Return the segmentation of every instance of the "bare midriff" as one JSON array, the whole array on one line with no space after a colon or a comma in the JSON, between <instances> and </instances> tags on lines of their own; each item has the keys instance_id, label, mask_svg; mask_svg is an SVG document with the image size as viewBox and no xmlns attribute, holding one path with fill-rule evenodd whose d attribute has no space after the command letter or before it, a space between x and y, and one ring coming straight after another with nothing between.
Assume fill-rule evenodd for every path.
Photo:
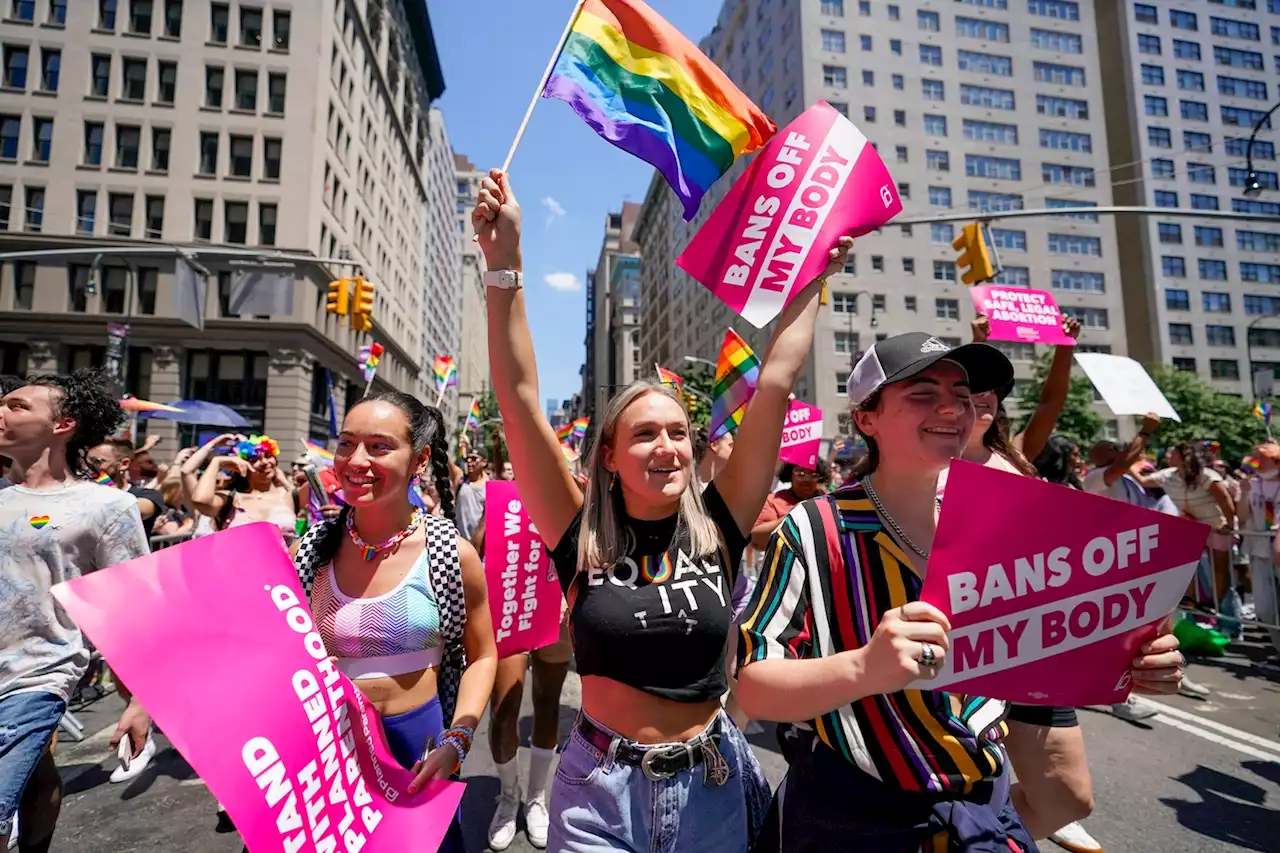
<instances>
[{"instance_id":1,"label":"bare midriff","mask_svg":"<svg viewBox=\"0 0 1280 853\"><path fill-rule=\"evenodd\" d=\"M395 676L381 676L358 679L355 683L370 704L384 717L405 713L424 705L437 695L437 672L433 667L419 671Z\"/></svg>"},{"instance_id":2,"label":"bare midriff","mask_svg":"<svg viewBox=\"0 0 1280 853\"><path fill-rule=\"evenodd\" d=\"M687 741L699 734L715 717L721 707L719 698L697 703L684 703L658 697L603 676L584 676L582 680L582 708L585 713L599 723L625 737L642 744L666 743Z\"/></svg>"}]
</instances>

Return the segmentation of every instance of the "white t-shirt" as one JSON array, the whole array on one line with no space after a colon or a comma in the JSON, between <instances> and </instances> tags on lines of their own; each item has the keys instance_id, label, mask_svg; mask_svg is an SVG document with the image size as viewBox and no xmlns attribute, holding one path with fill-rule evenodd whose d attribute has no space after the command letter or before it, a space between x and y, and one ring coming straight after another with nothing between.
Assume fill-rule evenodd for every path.
<instances>
[{"instance_id":1,"label":"white t-shirt","mask_svg":"<svg viewBox=\"0 0 1280 853\"><path fill-rule=\"evenodd\" d=\"M1123 475L1117 478L1108 486L1105 480L1106 468L1095 468L1087 473L1082 484L1084 491L1139 506L1150 508L1152 503L1145 491L1139 483L1127 475Z\"/></svg>"},{"instance_id":2,"label":"white t-shirt","mask_svg":"<svg viewBox=\"0 0 1280 853\"><path fill-rule=\"evenodd\" d=\"M1209 491L1214 484L1222 482L1222 477L1216 472L1210 469L1203 470L1195 482L1188 486L1181 471L1176 468L1166 468L1151 475L1150 479L1167 494L1182 514L1190 516L1203 523L1208 524L1216 530L1225 524L1226 519L1216 500Z\"/></svg>"},{"instance_id":3,"label":"white t-shirt","mask_svg":"<svg viewBox=\"0 0 1280 853\"><path fill-rule=\"evenodd\" d=\"M988 460L984 463L984 467L989 467L998 470L1018 475L1023 475L1014 465L998 453L992 452ZM939 500L943 497L949 474L949 468L943 470L938 476L936 493Z\"/></svg>"},{"instance_id":4,"label":"white t-shirt","mask_svg":"<svg viewBox=\"0 0 1280 853\"><path fill-rule=\"evenodd\" d=\"M1250 488L1248 501L1249 505L1249 518L1244 526L1245 530L1260 533L1269 532L1274 526L1275 521L1280 513L1280 478L1266 479L1256 476L1249 479ZM1245 552L1251 556L1269 557L1273 551L1270 537L1265 535L1250 535L1242 537ZM1268 525L1268 515L1271 515L1272 525ZM1269 505L1271 512L1267 513Z\"/></svg>"}]
</instances>

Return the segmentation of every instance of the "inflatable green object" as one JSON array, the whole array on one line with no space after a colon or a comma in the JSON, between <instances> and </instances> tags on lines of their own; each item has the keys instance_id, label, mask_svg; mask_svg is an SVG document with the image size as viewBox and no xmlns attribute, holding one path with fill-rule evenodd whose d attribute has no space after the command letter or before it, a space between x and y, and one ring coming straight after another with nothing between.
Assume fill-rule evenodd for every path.
<instances>
[{"instance_id":1,"label":"inflatable green object","mask_svg":"<svg viewBox=\"0 0 1280 853\"><path fill-rule=\"evenodd\" d=\"M1196 622L1189 618L1182 618L1174 625L1174 635L1178 638L1181 652L1188 655L1222 656L1230 642L1229 638L1216 630Z\"/></svg>"}]
</instances>

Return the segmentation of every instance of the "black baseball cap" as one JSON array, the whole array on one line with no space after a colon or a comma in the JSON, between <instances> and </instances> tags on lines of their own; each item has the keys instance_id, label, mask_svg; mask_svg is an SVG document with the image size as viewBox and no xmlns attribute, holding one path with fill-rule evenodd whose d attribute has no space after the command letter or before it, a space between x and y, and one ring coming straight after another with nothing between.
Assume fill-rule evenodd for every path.
<instances>
[{"instance_id":1,"label":"black baseball cap","mask_svg":"<svg viewBox=\"0 0 1280 853\"><path fill-rule=\"evenodd\" d=\"M876 342L858 361L848 379L847 392L851 406L857 406L881 388L917 375L941 360L951 361L965 370L971 393L994 391L1013 382L1013 366L1001 351L984 343L972 343L953 348L935 336L924 333L907 333Z\"/></svg>"}]
</instances>

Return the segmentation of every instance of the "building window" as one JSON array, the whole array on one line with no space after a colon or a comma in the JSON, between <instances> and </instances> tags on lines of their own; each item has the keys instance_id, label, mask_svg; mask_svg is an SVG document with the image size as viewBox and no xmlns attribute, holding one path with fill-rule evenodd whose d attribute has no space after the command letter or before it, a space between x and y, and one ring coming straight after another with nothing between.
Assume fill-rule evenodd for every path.
<instances>
[{"instance_id":1,"label":"building window","mask_svg":"<svg viewBox=\"0 0 1280 853\"><path fill-rule=\"evenodd\" d=\"M923 117L924 131L927 135L947 137L947 121L946 116L926 114Z\"/></svg>"},{"instance_id":2,"label":"building window","mask_svg":"<svg viewBox=\"0 0 1280 853\"><path fill-rule=\"evenodd\" d=\"M973 190L968 190L968 205L971 210L988 211L1017 210L1023 209L1024 203L1023 197L1019 194L1001 193L995 193Z\"/></svg>"},{"instance_id":3,"label":"building window","mask_svg":"<svg viewBox=\"0 0 1280 853\"><path fill-rule=\"evenodd\" d=\"M955 20L956 36L981 39L985 41L1002 42L1008 43L1010 39L1010 33L1008 24L983 19L979 19L957 16Z\"/></svg>"},{"instance_id":4,"label":"building window","mask_svg":"<svg viewBox=\"0 0 1280 853\"><path fill-rule=\"evenodd\" d=\"M958 300L952 299L944 299L940 298L935 300L935 318L942 320L959 320L959 304Z\"/></svg>"},{"instance_id":5,"label":"building window","mask_svg":"<svg viewBox=\"0 0 1280 853\"><path fill-rule=\"evenodd\" d=\"M946 261L933 261L933 280L948 283L954 283L957 279L956 266L954 262Z\"/></svg>"},{"instance_id":6,"label":"building window","mask_svg":"<svg viewBox=\"0 0 1280 853\"><path fill-rule=\"evenodd\" d=\"M1089 115L1087 101L1076 99L1042 95L1036 95L1037 114L1061 118L1088 119Z\"/></svg>"},{"instance_id":7,"label":"building window","mask_svg":"<svg viewBox=\"0 0 1280 853\"><path fill-rule=\"evenodd\" d=\"M1197 246L1222 248L1224 244L1223 239L1223 229L1218 227L1200 226L1195 226L1194 230L1195 236L1195 242ZM1241 232L1237 232L1238 244ZM1238 245L1238 248L1244 249L1244 245Z\"/></svg>"},{"instance_id":8,"label":"building window","mask_svg":"<svg viewBox=\"0 0 1280 853\"><path fill-rule=\"evenodd\" d=\"M1051 271L1051 285L1052 289L1066 290L1087 293L1105 293L1105 277L1103 273L1056 269Z\"/></svg>"},{"instance_id":9,"label":"building window","mask_svg":"<svg viewBox=\"0 0 1280 853\"><path fill-rule=\"evenodd\" d=\"M145 196L145 224L144 237L148 239L162 239L164 218L165 200L163 196Z\"/></svg>"},{"instance_id":10,"label":"building window","mask_svg":"<svg viewBox=\"0 0 1280 853\"><path fill-rule=\"evenodd\" d=\"M171 136L171 130L162 128L152 128L152 170L158 172L167 172L169 167L169 160Z\"/></svg>"},{"instance_id":11,"label":"building window","mask_svg":"<svg viewBox=\"0 0 1280 853\"><path fill-rule=\"evenodd\" d=\"M835 394L838 396L847 396L847 384L848 374L843 371L836 371L835 384Z\"/></svg>"},{"instance_id":12,"label":"building window","mask_svg":"<svg viewBox=\"0 0 1280 853\"><path fill-rule=\"evenodd\" d=\"M258 88L258 75L256 69L236 69L235 74L235 102L237 110L256 111L256 104Z\"/></svg>"},{"instance_id":13,"label":"building window","mask_svg":"<svg viewBox=\"0 0 1280 853\"><path fill-rule=\"evenodd\" d=\"M847 68L840 66L823 65L823 82L825 86L832 88L847 88Z\"/></svg>"},{"instance_id":14,"label":"building window","mask_svg":"<svg viewBox=\"0 0 1280 853\"><path fill-rule=\"evenodd\" d=\"M1040 82L1059 85L1086 86L1084 69L1080 67L1042 62L1033 62L1035 81Z\"/></svg>"},{"instance_id":15,"label":"building window","mask_svg":"<svg viewBox=\"0 0 1280 853\"><path fill-rule=\"evenodd\" d=\"M1256 263L1240 262L1240 275L1242 280L1246 282L1255 282L1273 284L1280 284L1280 265Z\"/></svg>"},{"instance_id":16,"label":"building window","mask_svg":"<svg viewBox=\"0 0 1280 853\"><path fill-rule=\"evenodd\" d=\"M264 138L264 159L263 178L267 180L279 180L282 148L282 141L278 138Z\"/></svg>"},{"instance_id":17,"label":"building window","mask_svg":"<svg viewBox=\"0 0 1280 853\"><path fill-rule=\"evenodd\" d=\"M1187 120L1208 121L1208 105L1203 102L1184 100L1180 100L1180 107L1181 117Z\"/></svg>"},{"instance_id":18,"label":"building window","mask_svg":"<svg viewBox=\"0 0 1280 853\"><path fill-rule=\"evenodd\" d=\"M230 140L230 171L233 176L247 178L252 177L252 168L254 141L253 137L231 135Z\"/></svg>"},{"instance_id":19,"label":"building window","mask_svg":"<svg viewBox=\"0 0 1280 853\"><path fill-rule=\"evenodd\" d=\"M1083 236L1049 233L1047 237L1048 252L1053 253L1088 256L1093 257L1101 257L1102 253L1100 238Z\"/></svg>"},{"instance_id":20,"label":"building window","mask_svg":"<svg viewBox=\"0 0 1280 853\"><path fill-rule=\"evenodd\" d=\"M892 54L902 56L902 42L898 39L890 39L889 41L890 49Z\"/></svg>"},{"instance_id":21,"label":"building window","mask_svg":"<svg viewBox=\"0 0 1280 853\"><path fill-rule=\"evenodd\" d=\"M999 180L1021 180L1021 172L1020 161L1015 159L966 154L965 159L965 174L970 177L978 177Z\"/></svg>"},{"instance_id":22,"label":"building window","mask_svg":"<svg viewBox=\"0 0 1280 853\"><path fill-rule=\"evenodd\" d=\"M95 226L97 190L79 190L77 194L77 208L76 233L83 235L93 235Z\"/></svg>"},{"instance_id":23,"label":"building window","mask_svg":"<svg viewBox=\"0 0 1280 853\"><path fill-rule=\"evenodd\" d=\"M212 3L210 9L210 29L209 42L217 44L225 44L228 38L229 22L229 6L225 3Z\"/></svg>"},{"instance_id":24,"label":"building window","mask_svg":"<svg viewBox=\"0 0 1280 853\"><path fill-rule=\"evenodd\" d=\"M1195 13L1177 10L1169 10L1169 23L1174 28L1190 31L1198 31L1198 18Z\"/></svg>"},{"instance_id":25,"label":"building window","mask_svg":"<svg viewBox=\"0 0 1280 853\"><path fill-rule=\"evenodd\" d=\"M4 45L3 50L4 75L3 80L5 88L20 89L25 89L29 62L29 50L26 46Z\"/></svg>"},{"instance_id":26,"label":"building window","mask_svg":"<svg viewBox=\"0 0 1280 853\"><path fill-rule=\"evenodd\" d=\"M948 208L952 207L952 194L950 188L937 186L930 186L928 189L928 196L930 205L935 207Z\"/></svg>"},{"instance_id":27,"label":"building window","mask_svg":"<svg viewBox=\"0 0 1280 853\"><path fill-rule=\"evenodd\" d=\"M954 226L949 223L930 223L931 243L941 245L951 245L954 239Z\"/></svg>"},{"instance_id":28,"label":"building window","mask_svg":"<svg viewBox=\"0 0 1280 853\"><path fill-rule=\"evenodd\" d=\"M906 126L906 110L894 110L894 122L896 126Z\"/></svg>"},{"instance_id":29,"label":"building window","mask_svg":"<svg viewBox=\"0 0 1280 853\"><path fill-rule=\"evenodd\" d=\"M1011 57L962 50L957 52L958 67L962 70L1007 77L1013 74Z\"/></svg>"},{"instance_id":30,"label":"building window","mask_svg":"<svg viewBox=\"0 0 1280 853\"><path fill-rule=\"evenodd\" d=\"M1215 17L1210 17L1211 33L1215 35L1254 41L1260 41L1260 28L1256 23Z\"/></svg>"},{"instance_id":31,"label":"building window","mask_svg":"<svg viewBox=\"0 0 1280 853\"><path fill-rule=\"evenodd\" d=\"M1202 295L1202 307L1204 311L1216 313L1231 313L1231 298L1229 293L1219 292L1204 292Z\"/></svg>"},{"instance_id":32,"label":"building window","mask_svg":"<svg viewBox=\"0 0 1280 853\"><path fill-rule=\"evenodd\" d=\"M221 109L223 101L223 90L225 73L223 68L215 66L206 66L206 83L205 106L209 108Z\"/></svg>"},{"instance_id":33,"label":"building window","mask_svg":"<svg viewBox=\"0 0 1280 853\"><path fill-rule=\"evenodd\" d=\"M259 233L258 244L265 246L275 246L276 240L277 204L259 203Z\"/></svg>"},{"instance_id":34,"label":"building window","mask_svg":"<svg viewBox=\"0 0 1280 853\"><path fill-rule=\"evenodd\" d=\"M898 163L907 163L909 158L908 147L900 145L895 147L896 158Z\"/></svg>"},{"instance_id":35,"label":"building window","mask_svg":"<svg viewBox=\"0 0 1280 853\"><path fill-rule=\"evenodd\" d=\"M136 101L141 101L145 100L147 71L147 60L142 58L127 58L122 59L122 84L120 97L125 100Z\"/></svg>"},{"instance_id":36,"label":"building window","mask_svg":"<svg viewBox=\"0 0 1280 853\"><path fill-rule=\"evenodd\" d=\"M1217 197L1201 194L1196 194L1192 193L1190 197L1190 205L1192 209L1203 210L1219 210L1219 202ZM1174 200L1176 207L1176 193Z\"/></svg>"},{"instance_id":37,"label":"building window","mask_svg":"<svg viewBox=\"0 0 1280 853\"><path fill-rule=\"evenodd\" d=\"M1046 163L1042 165L1042 180L1046 183L1064 183L1079 186L1092 187L1096 185L1095 170L1088 167Z\"/></svg>"},{"instance_id":38,"label":"building window","mask_svg":"<svg viewBox=\"0 0 1280 853\"><path fill-rule=\"evenodd\" d=\"M1172 366L1177 370L1195 374L1197 371L1196 359L1193 357L1172 357L1171 362Z\"/></svg>"},{"instance_id":39,"label":"building window","mask_svg":"<svg viewBox=\"0 0 1280 853\"><path fill-rule=\"evenodd\" d=\"M922 64L933 66L941 66L943 61L942 47L934 45L925 45L923 44L919 46L919 59Z\"/></svg>"},{"instance_id":40,"label":"building window","mask_svg":"<svg viewBox=\"0 0 1280 853\"><path fill-rule=\"evenodd\" d=\"M196 199L194 203L194 240L208 242L212 240L213 222L213 216L214 210L212 201L205 199Z\"/></svg>"},{"instance_id":41,"label":"building window","mask_svg":"<svg viewBox=\"0 0 1280 853\"><path fill-rule=\"evenodd\" d=\"M290 43L291 25L291 16L290 12L278 9L273 11L273 49L281 51L288 51Z\"/></svg>"},{"instance_id":42,"label":"building window","mask_svg":"<svg viewBox=\"0 0 1280 853\"><path fill-rule=\"evenodd\" d=\"M1271 232L1260 232L1237 229L1236 234L1237 248L1243 251L1280 253L1280 234ZM1218 238L1221 246L1221 232L1220 228Z\"/></svg>"},{"instance_id":43,"label":"building window","mask_svg":"<svg viewBox=\"0 0 1280 853\"><path fill-rule=\"evenodd\" d=\"M9 228L9 220L12 207L13 189L11 185L0 185L0 231L7 231Z\"/></svg>"},{"instance_id":44,"label":"building window","mask_svg":"<svg viewBox=\"0 0 1280 853\"><path fill-rule=\"evenodd\" d=\"M1018 144L1018 131L1016 125L991 122L968 119L964 119L962 123L962 137L968 140L990 142L1014 145Z\"/></svg>"},{"instance_id":45,"label":"building window","mask_svg":"<svg viewBox=\"0 0 1280 853\"><path fill-rule=\"evenodd\" d=\"M1134 15L1135 19L1138 23L1153 24L1158 24L1158 18L1156 6L1141 3L1134 3Z\"/></svg>"},{"instance_id":46,"label":"building window","mask_svg":"<svg viewBox=\"0 0 1280 853\"><path fill-rule=\"evenodd\" d=\"M51 147L54 125L53 119L49 118L35 117L32 123L33 136L32 161L46 163L50 160Z\"/></svg>"},{"instance_id":47,"label":"building window","mask_svg":"<svg viewBox=\"0 0 1280 853\"><path fill-rule=\"evenodd\" d=\"M1162 275L1169 278L1186 278L1186 267L1185 258L1176 256L1162 256L1161 261Z\"/></svg>"},{"instance_id":48,"label":"building window","mask_svg":"<svg viewBox=\"0 0 1280 853\"><path fill-rule=\"evenodd\" d=\"M1150 55L1161 55L1162 51L1160 37L1147 34L1139 34L1137 38L1138 52Z\"/></svg>"},{"instance_id":49,"label":"building window","mask_svg":"<svg viewBox=\"0 0 1280 853\"><path fill-rule=\"evenodd\" d=\"M164 0L164 36L171 38L180 38L183 9L183 0Z\"/></svg>"},{"instance_id":50,"label":"building window","mask_svg":"<svg viewBox=\"0 0 1280 853\"><path fill-rule=\"evenodd\" d=\"M1048 30L1031 28L1031 42L1033 47L1063 53L1079 54L1083 52L1083 43L1081 35Z\"/></svg>"},{"instance_id":51,"label":"building window","mask_svg":"<svg viewBox=\"0 0 1280 853\"><path fill-rule=\"evenodd\" d=\"M120 236L127 237L131 236L134 198L133 193L110 193L108 198L109 204L109 221L108 234L112 236Z\"/></svg>"},{"instance_id":52,"label":"building window","mask_svg":"<svg viewBox=\"0 0 1280 853\"><path fill-rule=\"evenodd\" d=\"M844 5L843 0L822 0L821 5L821 14L836 17L844 17Z\"/></svg>"},{"instance_id":53,"label":"building window","mask_svg":"<svg viewBox=\"0 0 1280 853\"><path fill-rule=\"evenodd\" d=\"M20 262L14 264L14 307L18 310L33 310L34 296L36 265L35 262Z\"/></svg>"},{"instance_id":54,"label":"building window","mask_svg":"<svg viewBox=\"0 0 1280 853\"><path fill-rule=\"evenodd\" d=\"M925 101L941 101L945 100L945 85L943 81L926 79L922 81L922 94Z\"/></svg>"},{"instance_id":55,"label":"building window","mask_svg":"<svg viewBox=\"0 0 1280 853\"><path fill-rule=\"evenodd\" d=\"M915 274L915 260L912 258L902 258L902 270L904 274L913 275Z\"/></svg>"},{"instance_id":56,"label":"building window","mask_svg":"<svg viewBox=\"0 0 1280 853\"><path fill-rule=\"evenodd\" d=\"M1214 166L1210 164L1198 163L1187 163L1187 172L1188 180L1193 183L1212 184L1216 183L1216 171Z\"/></svg>"},{"instance_id":57,"label":"building window","mask_svg":"<svg viewBox=\"0 0 1280 853\"><path fill-rule=\"evenodd\" d=\"M1165 291L1165 299L1166 309L1172 311L1190 311L1190 305L1189 290L1168 288Z\"/></svg>"},{"instance_id":58,"label":"building window","mask_svg":"<svg viewBox=\"0 0 1280 853\"><path fill-rule=\"evenodd\" d=\"M248 202L240 202L226 201L224 205L224 214L225 218L224 229L225 242L233 244L243 244L247 242Z\"/></svg>"},{"instance_id":59,"label":"building window","mask_svg":"<svg viewBox=\"0 0 1280 853\"><path fill-rule=\"evenodd\" d=\"M993 245L1002 250L1011 251L1027 251L1027 240L1025 231L1009 229L992 228L988 231Z\"/></svg>"},{"instance_id":60,"label":"building window","mask_svg":"<svg viewBox=\"0 0 1280 853\"><path fill-rule=\"evenodd\" d=\"M1183 241L1181 225L1174 223L1158 223L1158 239L1161 244L1172 245L1181 245Z\"/></svg>"},{"instance_id":61,"label":"building window","mask_svg":"<svg viewBox=\"0 0 1280 853\"><path fill-rule=\"evenodd\" d=\"M151 32L153 11L153 0L130 0L130 11L129 24L130 32L136 34L150 36Z\"/></svg>"},{"instance_id":62,"label":"building window","mask_svg":"<svg viewBox=\"0 0 1280 853\"><path fill-rule=\"evenodd\" d=\"M912 312L917 312L918 309L917 304L917 296L904 296L904 310Z\"/></svg>"},{"instance_id":63,"label":"building window","mask_svg":"<svg viewBox=\"0 0 1280 853\"><path fill-rule=\"evenodd\" d=\"M137 126L117 125L115 130L116 138L116 153L115 168L134 170L138 168L141 134L141 128Z\"/></svg>"},{"instance_id":64,"label":"building window","mask_svg":"<svg viewBox=\"0 0 1280 853\"><path fill-rule=\"evenodd\" d=\"M1167 127L1147 126L1147 140L1149 145L1156 148L1172 148L1172 139L1171 132Z\"/></svg>"},{"instance_id":65,"label":"building window","mask_svg":"<svg viewBox=\"0 0 1280 853\"><path fill-rule=\"evenodd\" d=\"M157 63L158 75L157 99L158 103L173 104L176 96L177 63L161 61Z\"/></svg>"},{"instance_id":66,"label":"building window","mask_svg":"<svg viewBox=\"0 0 1280 853\"><path fill-rule=\"evenodd\" d=\"M1083 221L1097 223L1099 219L1097 213L1079 212L1083 209L1096 206L1096 202L1084 201L1072 199L1060 199L1046 198L1044 202L1046 208L1059 209L1070 209L1074 212L1054 215L1058 218Z\"/></svg>"},{"instance_id":67,"label":"building window","mask_svg":"<svg viewBox=\"0 0 1280 853\"><path fill-rule=\"evenodd\" d=\"M1199 43L1183 40L1173 39L1173 53L1175 58L1179 59L1197 61L1201 61L1201 48Z\"/></svg>"},{"instance_id":68,"label":"building window","mask_svg":"<svg viewBox=\"0 0 1280 853\"><path fill-rule=\"evenodd\" d=\"M821 31L822 50L834 53L846 53L845 33L841 31L825 29Z\"/></svg>"},{"instance_id":69,"label":"building window","mask_svg":"<svg viewBox=\"0 0 1280 853\"><path fill-rule=\"evenodd\" d=\"M286 75L282 73L270 73L268 77L268 103L267 112L276 115L283 115L285 111L286 95Z\"/></svg>"},{"instance_id":70,"label":"building window","mask_svg":"<svg viewBox=\"0 0 1280 853\"><path fill-rule=\"evenodd\" d=\"M1079 5L1073 0L1028 0L1028 11L1032 14L1069 21L1079 21Z\"/></svg>"},{"instance_id":71,"label":"building window","mask_svg":"<svg viewBox=\"0 0 1280 853\"><path fill-rule=\"evenodd\" d=\"M949 153L945 151L931 149L926 151L926 166L928 170L944 172L949 171Z\"/></svg>"},{"instance_id":72,"label":"building window","mask_svg":"<svg viewBox=\"0 0 1280 853\"><path fill-rule=\"evenodd\" d=\"M68 0L50 0L49 14L48 21L50 24L61 25L65 25Z\"/></svg>"},{"instance_id":73,"label":"building window","mask_svg":"<svg viewBox=\"0 0 1280 853\"><path fill-rule=\"evenodd\" d=\"M1153 117L1168 117L1168 102L1166 98L1157 96L1147 95L1144 98L1144 109L1145 115Z\"/></svg>"},{"instance_id":74,"label":"building window","mask_svg":"<svg viewBox=\"0 0 1280 853\"><path fill-rule=\"evenodd\" d=\"M39 233L42 229L45 198L44 188L27 186L25 190L25 216L26 230Z\"/></svg>"},{"instance_id":75,"label":"building window","mask_svg":"<svg viewBox=\"0 0 1280 853\"><path fill-rule=\"evenodd\" d=\"M1082 327L1088 329L1099 329L1104 330L1109 328L1109 314L1107 308L1079 307L1072 310L1071 314L1080 322Z\"/></svg>"},{"instance_id":76,"label":"building window","mask_svg":"<svg viewBox=\"0 0 1280 853\"><path fill-rule=\"evenodd\" d=\"M857 314L857 298L856 294L850 293L837 292L832 294L832 309L834 313L840 313Z\"/></svg>"},{"instance_id":77,"label":"building window","mask_svg":"<svg viewBox=\"0 0 1280 853\"><path fill-rule=\"evenodd\" d=\"M106 98L109 92L111 57L107 55L100 55L94 54L91 59L91 95L102 98Z\"/></svg>"},{"instance_id":78,"label":"building window","mask_svg":"<svg viewBox=\"0 0 1280 853\"><path fill-rule=\"evenodd\" d=\"M15 160L18 156L19 151L21 120L20 116L0 115L0 158Z\"/></svg>"},{"instance_id":79,"label":"building window","mask_svg":"<svg viewBox=\"0 0 1280 853\"><path fill-rule=\"evenodd\" d=\"M1214 45L1213 49L1216 64L1243 69L1261 71L1265 70L1264 58L1261 53Z\"/></svg>"},{"instance_id":80,"label":"building window","mask_svg":"<svg viewBox=\"0 0 1280 853\"><path fill-rule=\"evenodd\" d=\"M986 87L962 84L960 88L960 100L963 105L978 106L999 109L1011 110L1015 109L1015 96L1013 91Z\"/></svg>"},{"instance_id":81,"label":"building window","mask_svg":"<svg viewBox=\"0 0 1280 853\"><path fill-rule=\"evenodd\" d=\"M1206 133L1191 131L1183 131L1184 149L1190 151L1210 151L1212 148L1212 139L1210 135Z\"/></svg>"},{"instance_id":82,"label":"building window","mask_svg":"<svg viewBox=\"0 0 1280 853\"><path fill-rule=\"evenodd\" d=\"M1092 153L1091 134L1041 129L1039 133L1040 147L1053 150L1063 150L1087 153Z\"/></svg>"},{"instance_id":83,"label":"building window","mask_svg":"<svg viewBox=\"0 0 1280 853\"><path fill-rule=\"evenodd\" d=\"M239 45L247 47L260 47L262 39L262 9L240 6L239 11Z\"/></svg>"},{"instance_id":84,"label":"building window","mask_svg":"<svg viewBox=\"0 0 1280 853\"><path fill-rule=\"evenodd\" d=\"M101 165L104 133L104 124L94 122L86 122L84 126L84 148L83 161L84 165L97 166Z\"/></svg>"},{"instance_id":85,"label":"building window","mask_svg":"<svg viewBox=\"0 0 1280 853\"><path fill-rule=\"evenodd\" d=\"M1161 207L1174 208L1178 207L1178 192L1157 190L1153 193L1154 199L1154 206Z\"/></svg>"},{"instance_id":86,"label":"building window","mask_svg":"<svg viewBox=\"0 0 1280 853\"><path fill-rule=\"evenodd\" d=\"M871 52L873 48L872 36L865 34L859 36L860 48L862 52Z\"/></svg>"},{"instance_id":87,"label":"building window","mask_svg":"<svg viewBox=\"0 0 1280 853\"><path fill-rule=\"evenodd\" d=\"M61 50L41 48L41 91L52 93L57 92L60 78L60 72Z\"/></svg>"},{"instance_id":88,"label":"building window","mask_svg":"<svg viewBox=\"0 0 1280 853\"><path fill-rule=\"evenodd\" d=\"M30 22L34 20L34 0L11 0L11 4L10 17L16 20Z\"/></svg>"},{"instance_id":89,"label":"building window","mask_svg":"<svg viewBox=\"0 0 1280 853\"><path fill-rule=\"evenodd\" d=\"M114 31L116 24L117 0L98 0L98 28L106 30Z\"/></svg>"},{"instance_id":90,"label":"building window","mask_svg":"<svg viewBox=\"0 0 1280 853\"><path fill-rule=\"evenodd\" d=\"M1236 347L1235 329L1233 326L1221 325L1206 325L1205 329L1206 341L1209 346Z\"/></svg>"},{"instance_id":91,"label":"building window","mask_svg":"<svg viewBox=\"0 0 1280 853\"><path fill-rule=\"evenodd\" d=\"M1176 72L1177 84L1179 89L1190 91L1205 91L1205 86L1204 75L1201 73L1181 69Z\"/></svg>"},{"instance_id":92,"label":"building window","mask_svg":"<svg viewBox=\"0 0 1280 853\"><path fill-rule=\"evenodd\" d=\"M1162 67L1153 65L1143 64L1141 67L1141 80L1144 85L1161 86L1165 85L1164 71Z\"/></svg>"},{"instance_id":93,"label":"building window","mask_svg":"<svg viewBox=\"0 0 1280 853\"><path fill-rule=\"evenodd\" d=\"M1238 361L1231 359L1210 359L1210 376L1215 379L1232 380L1237 380L1240 378Z\"/></svg>"},{"instance_id":94,"label":"building window","mask_svg":"<svg viewBox=\"0 0 1280 853\"><path fill-rule=\"evenodd\" d=\"M874 123L876 120L876 107L864 105L863 112L863 120L868 123Z\"/></svg>"},{"instance_id":95,"label":"building window","mask_svg":"<svg viewBox=\"0 0 1280 853\"><path fill-rule=\"evenodd\" d=\"M1227 278L1227 266L1225 261L1206 259L1199 259L1198 264L1199 277L1204 280L1218 280L1225 281Z\"/></svg>"},{"instance_id":96,"label":"building window","mask_svg":"<svg viewBox=\"0 0 1280 853\"><path fill-rule=\"evenodd\" d=\"M200 174L207 175L216 175L218 162L219 134L215 132L201 132L200 137Z\"/></svg>"},{"instance_id":97,"label":"building window","mask_svg":"<svg viewBox=\"0 0 1280 853\"><path fill-rule=\"evenodd\" d=\"M917 24L919 30L927 32L940 32L940 18L937 12L917 10Z\"/></svg>"}]
</instances>

